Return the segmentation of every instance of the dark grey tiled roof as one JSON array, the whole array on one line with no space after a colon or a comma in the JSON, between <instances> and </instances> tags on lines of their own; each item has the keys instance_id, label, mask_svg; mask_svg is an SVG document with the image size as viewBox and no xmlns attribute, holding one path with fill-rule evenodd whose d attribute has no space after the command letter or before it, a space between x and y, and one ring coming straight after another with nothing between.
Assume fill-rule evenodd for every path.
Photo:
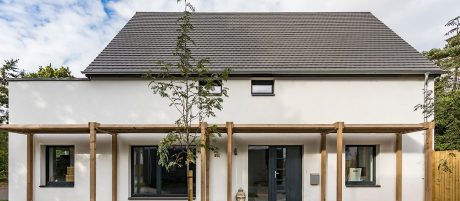
<instances>
[{"instance_id":1,"label":"dark grey tiled roof","mask_svg":"<svg viewBox=\"0 0 460 201\"><path fill-rule=\"evenodd\" d=\"M439 69L369 12L318 12L314 13L194 13L192 22L195 27L192 37L197 44L192 49L196 59L207 57L212 61L210 67L217 70L230 67L233 75L278 74L288 75L307 74L422 74L426 72L439 73ZM159 68L158 61L175 62L177 57L172 56L176 39L176 20L181 13L159 12L138 12L133 17L87 68L82 72L89 76L100 74L143 74L149 72L158 72Z\"/></svg>"}]
</instances>

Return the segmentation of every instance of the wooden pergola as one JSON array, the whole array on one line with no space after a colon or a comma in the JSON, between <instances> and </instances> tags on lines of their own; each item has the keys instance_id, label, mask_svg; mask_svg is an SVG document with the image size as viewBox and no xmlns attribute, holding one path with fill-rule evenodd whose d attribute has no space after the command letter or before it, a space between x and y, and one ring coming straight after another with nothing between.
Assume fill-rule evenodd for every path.
<instances>
[{"instance_id":1,"label":"wooden pergola","mask_svg":"<svg viewBox=\"0 0 460 201\"><path fill-rule=\"evenodd\" d=\"M343 133L353 134L360 133L370 134L375 133L385 133L395 135L396 141L396 185L396 201L402 201L402 135L409 133L425 130L425 142L424 146L425 162L425 201L432 201L432 166L433 136L434 122L415 124L346 124L343 122L338 122L331 124L234 124L232 121L225 124L220 124L216 125L219 131L227 134L227 201L232 201L234 196L232 191L233 141L233 135L236 133L253 134L260 133L276 133L321 134L321 201L326 201L327 152L326 139L326 135L332 133L337 133L337 175L336 182L337 186L336 201L342 201L342 185L343 179L342 172L343 164L342 160L343 148ZM90 201L96 201L96 137L99 133L112 135L112 201L117 201L117 167L118 150L117 135L120 134L139 133L146 134L162 134L173 130L177 127L172 124L102 124L95 122L90 122L87 124L18 124L0 125L0 130L27 135L27 201L33 201L33 168L34 164L33 153L33 144L34 135L41 134L89 134L90 144ZM209 201L209 154L205 148L201 148L200 152L201 180L201 201ZM207 123L200 123L202 124L192 125L193 129L200 129L201 133L201 142L206 143L209 139L206 133Z\"/></svg>"}]
</instances>

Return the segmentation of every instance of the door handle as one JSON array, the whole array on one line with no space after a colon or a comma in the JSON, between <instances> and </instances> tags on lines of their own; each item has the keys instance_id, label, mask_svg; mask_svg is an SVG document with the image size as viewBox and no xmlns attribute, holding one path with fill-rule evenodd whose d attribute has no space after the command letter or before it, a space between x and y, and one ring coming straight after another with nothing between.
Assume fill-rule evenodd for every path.
<instances>
[{"instance_id":1,"label":"door handle","mask_svg":"<svg viewBox=\"0 0 460 201\"><path fill-rule=\"evenodd\" d=\"M275 170L274 172L275 174L275 178L276 180L278 173L279 175L278 171Z\"/></svg>"}]
</instances>

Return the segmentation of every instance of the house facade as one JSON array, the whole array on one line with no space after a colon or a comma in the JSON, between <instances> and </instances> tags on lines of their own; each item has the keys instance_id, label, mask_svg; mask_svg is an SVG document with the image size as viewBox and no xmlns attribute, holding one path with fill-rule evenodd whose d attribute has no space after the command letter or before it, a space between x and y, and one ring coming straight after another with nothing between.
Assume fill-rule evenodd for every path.
<instances>
[{"instance_id":1,"label":"house facade","mask_svg":"<svg viewBox=\"0 0 460 201\"><path fill-rule=\"evenodd\" d=\"M423 88L434 89L434 78L442 72L370 13L195 13L192 19L195 29L192 36L197 45L192 48L196 57L210 57L210 68L217 71L226 68L231 69L230 79L222 84L229 88L229 97L224 99L223 110L207 124L223 124L233 122L236 132L232 135L223 135L212 142L219 147L219 156L208 155L205 172L201 160L197 160L195 171L195 200L203 200L203 193L210 194L206 200L217 201L233 200L239 188L243 189L248 201L320 201L357 201L426 200L426 129L417 128L424 120L420 112L412 108L424 101ZM137 13L84 71L86 79L52 80L19 79L10 81L10 125L27 128L26 136L9 129L9 200L64 201L98 200L182 200L186 198L186 171L181 167L168 172L159 166L156 154L157 146L165 134L159 133L153 134L134 132L117 133L114 145L114 133L104 131L102 124L127 125L172 124L178 116L166 100L152 93L143 75L158 72L157 60L174 61L172 54L175 43L175 21L180 13ZM43 130L39 135L32 135L32 125L47 125L56 129L61 125L78 125L97 121L101 126L94 145L87 133ZM259 125L268 127L257 131L244 130L242 125ZM375 125L376 130L351 129L360 125ZM283 131L268 131L270 126L285 126ZM319 125L324 131L307 130L308 126ZM412 129L400 129L397 125L410 125ZM116 150L115 171L113 161L114 146ZM305 132L295 130L303 124ZM95 157L93 162L90 150L95 150ZM328 133L326 125L331 125L332 131ZM208 180L205 186L203 178Z\"/></svg>"}]
</instances>

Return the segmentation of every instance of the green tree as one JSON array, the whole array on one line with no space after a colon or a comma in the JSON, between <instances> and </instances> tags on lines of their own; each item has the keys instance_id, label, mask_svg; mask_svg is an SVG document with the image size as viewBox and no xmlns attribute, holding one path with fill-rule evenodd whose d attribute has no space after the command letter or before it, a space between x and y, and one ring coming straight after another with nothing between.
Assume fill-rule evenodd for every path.
<instances>
[{"instance_id":1,"label":"green tree","mask_svg":"<svg viewBox=\"0 0 460 201\"><path fill-rule=\"evenodd\" d=\"M17 67L18 59L11 59L3 61L5 62L0 69L0 123L8 123L8 110L9 106L8 85L8 78L16 78L21 76L21 71ZM4 132L0 132L0 182L7 180L8 174L8 133Z\"/></svg>"},{"instance_id":2,"label":"green tree","mask_svg":"<svg viewBox=\"0 0 460 201\"><path fill-rule=\"evenodd\" d=\"M195 44L190 35L194 28L191 22L191 16L195 9L187 0L184 0L184 11L177 21L177 33L178 33L174 55L178 59L176 63L159 62L161 66L161 73L149 75L152 79L149 86L154 93L170 101L170 107L178 112L178 119L175 121L176 129L168 134L160 143L158 150L159 164L167 169L172 167L185 165L189 174L191 170L189 164L195 164L196 160L196 149L202 147L218 154L217 147L209 143L201 143L199 138L200 136L200 129L192 129L192 124L204 122L208 119L216 116L215 111L222 110L223 97L227 97L227 88L222 86L228 77L229 71L228 69L218 72L211 72L207 65L210 63L208 58L197 60L193 57L191 47ZM217 130L216 126L209 126L205 135L211 139L220 135ZM211 93L216 86L220 84L221 95L217 96ZM184 149L177 149L173 154L169 151L177 147L181 147ZM188 200L191 201L192 197L189 192ZM189 185L189 191L194 187ZM177 153L177 150L184 150L178 153Z\"/></svg>"},{"instance_id":3,"label":"green tree","mask_svg":"<svg viewBox=\"0 0 460 201\"><path fill-rule=\"evenodd\" d=\"M42 66L40 66L37 72L28 73L24 73L23 78L72 78L74 77L71 72L69 68L67 67L62 66L58 68L53 68L51 64L48 65L44 67Z\"/></svg>"},{"instance_id":4,"label":"green tree","mask_svg":"<svg viewBox=\"0 0 460 201\"><path fill-rule=\"evenodd\" d=\"M22 75L22 71L20 71L17 67L18 59L12 59L8 60L5 60L3 65L0 70L0 119L0 123L7 123L8 121L8 109L9 104L8 99L9 99L8 92L8 79L11 78L17 78L21 76Z\"/></svg>"},{"instance_id":5,"label":"green tree","mask_svg":"<svg viewBox=\"0 0 460 201\"><path fill-rule=\"evenodd\" d=\"M434 103L436 127L435 144L435 148L438 150L460 150L460 99L459 78L460 56L460 16L446 22L446 26L451 28L446 34L447 38L445 48L436 48L424 53L426 57L436 63L445 73L436 79L435 88L435 99Z\"/></svg>"}]
</instances>

